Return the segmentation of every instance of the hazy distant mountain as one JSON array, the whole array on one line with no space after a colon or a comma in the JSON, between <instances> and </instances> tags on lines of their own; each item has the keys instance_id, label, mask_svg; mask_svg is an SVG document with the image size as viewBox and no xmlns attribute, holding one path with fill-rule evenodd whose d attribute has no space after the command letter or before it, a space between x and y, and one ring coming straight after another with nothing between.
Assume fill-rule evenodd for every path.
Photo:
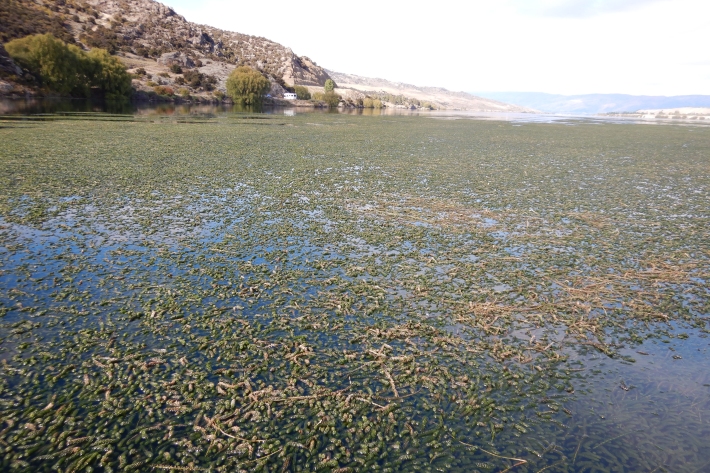
<instances>
[{"instance_id":1,"label":"hazy distant mountain","mask_svg":"<svg viewBox=\"0 0 710 473\"><path fill-rule=\"evenodd\" d=\"M667 109L679 107L710 107L710 95L662 96L638 96L622 94L605 94L565 95L529 92L474 92L475 95L551 113L576 113L589 114L613 112L631 112L643 109Z\"/></svg>"},{"instance_id":2,"label":"hazy distant mountain","mask_svg":"<svg viewBox=\"0 0 710 473\"><path fill-rule=\"evenodd\" d=\"M326 69L326 71L337 83L339 93L348 94L347 90L355 91L361 95L365 94L377 97L385 95L403 96L430 103L437 109L453 109L484 112L518 112L523 113L536 111L529 108L480 97L464 92L456 92L438 87L424 87L377 78L372 78L332 71Z\"/></svg>"}]
</instances>

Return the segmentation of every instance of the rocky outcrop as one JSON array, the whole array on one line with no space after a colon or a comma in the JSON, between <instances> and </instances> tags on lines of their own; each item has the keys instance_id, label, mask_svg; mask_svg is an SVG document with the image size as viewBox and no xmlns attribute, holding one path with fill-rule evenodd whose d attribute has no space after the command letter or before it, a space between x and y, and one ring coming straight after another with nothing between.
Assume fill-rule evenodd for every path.
<instances>
[{"instance_id":1,"label":"rocky outcrop","mask_svg":"<svg viewBox=\"0 0 710 473\"><path fill-rule=\"evenodd\" d=\"M99 15L87 15L79 11L78 16L85 29L98 30L101 26L110 30L117 38L119 51L154 57L162 64L192 67L198 62L223 63L231 66L246 65L259 69L266 74L282 79L287 84L322 86L329 77L327 72L307 57L300 57L285 46L267 39L219 29L190 22L170 8L153 0L87 0L87 4ZM76 38L81 40L81 33Z\"/></svg>"},{"instance_id":2,"label":"rocky outcrop","mask_svg":"<svg viewBox=\"0 0 710 473\"><path fill-rule=\"evenodd\" d=\"M177 65L190 68L195 67L195 63L190 57L185 54L178 51L173 51L175 52L166 53L160 56L157 63L163 64L168 66Z\"/></svg>"},{"instance_id":3,"label":"rocky outcrop","mask_svg":"<svg viewBox=\"0 0 710 473\"><path fill-rule=\"evenodd\" d=\"M269 95L273 97L283 97L286 90L272 77L268 77L271 83L271 88L269 92Z\"/></svg>"},{"instance_id":4,"label":"rocky outcrop","mask_svg":"<svg viewBox=\"0 0 710 473\"><path fill-rule=\"evenodd\" d=\"M14 76L21 77L23 73L22 69L14 63L14 62L7 52L2 44L0 44L0 77Z\"/></svg>"},{"instance_id":5,"label":"rocky outcrop","mask_svg":"<svg viewBox=\"0 0 710 473\"><path fill-rule=\"evenodd\" d=\"M326 80L330 78L327 72L307 57L299 57L292 54L291 60L287 62L284 72L283 78L285 82L291 85L320 86L324 86Z\"/></svg>"}]
</instances>

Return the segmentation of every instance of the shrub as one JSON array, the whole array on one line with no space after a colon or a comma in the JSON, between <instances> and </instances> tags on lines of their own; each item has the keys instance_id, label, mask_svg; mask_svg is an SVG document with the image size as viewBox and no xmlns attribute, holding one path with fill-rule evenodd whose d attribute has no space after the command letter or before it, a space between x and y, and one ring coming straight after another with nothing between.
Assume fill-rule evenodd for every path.
<instances>
[{"instance_id":1,"label":"shrub","mask_svg":"<svg viewBox=\"0 0 710 473\"><path fill-rule=\"evenodd\" d=\"M221 102L224 99L225 95L222 91L216 90L213 94L216 99Z\"/></svg>"},{"instance_id":2,"label":"shrub","mask_svg":"<svg viewBox=\"0 0 710 473\"><path fill-rule=\"evenodd\" d=\"M181 96L181 97L186 98L190 97L190 92L189 90L185 88L181 88L179 92Z\"/></svg>"},{"instance_id":3,"label":"shrub","mask_svg":"<svg viewBox=\"0 0 710 473\"><path fill-rule=\"evenodd\" d=\"M184 72L183 77L186 84L193 88L204 87L207 91L213 90L217 82L217 78L213 76L201 73L196 70L189 70Z\"/></svg>"},{"instance_id":4,"label":"shrub","mask_svg":"<svg viewBox=\"0 0 710 473\"><path fill-rule=\"evenodd\" d=\"M372 100L372 107L376 109L380 109L383 108L383 104L381 100L377 99L373 99L375 100Z\"/></svg>"},{"instance_id":5,"label":"shrub","mask_svg":"<svg viewBox=\"0 0 710 473\"><path fill-rule=\"evenodd\" d=\"M294 85L294 90L299 100L307 100L311 99L311 95L309 91L306 87L296 85L295 87Z\"/></svg>"},{"instance_id":6,"label":"shrub","mask_svg":"<svg viewBox=\"0 0 710 473\"><path fill-rule=\"evenodd\" d=\"M261 103L263 97L270 89L270 81L258 71L247 66L239 66L232 72L227 80L227 93L234 101L242 102L246 104L256 104Z\"/></svg>"},{"instance_id":7,"label":"shrub","mask_svg":"<svg viewBox=\"0 0 710 473\"><path fill-rule=\"evenodd\" d=\"M166 78L170 78L170 75L166 72L161 72L157 74L159 75L158 76Z\"/></svg>"},{"instance_id":8,"label":"shrub","mask_svg":"<svg viewBox=\"0 0 710 473\"><path fill-rule=\"evenodd\" d=\"M50 34L30 36L7 43L6 49L13 59L37 78L45 89L62 95L89 96L92 88L100 90L108 98L127 97L131 91L131 76L121 62L103 49L94 49L87 53L74 45L68 45Z\"/></svg>"},{"instance_id":9,"label":"shrub","mask_svg":"<svg viewBox=\"0 0 710 473\"><path fill-rule=\"evenodd\" d=\"M372 99L368 97L363 100L363 107L366 108L374 108Z\"/></svg>"},{"instance_id":10,"label":"shrub","mask_svg":"<svg viewBox=\"0 0 710 473\"><path fill-rule=\"evenodd\" d=\"M331 79L327 79L325 82L324 87L324 89L326 93L331 92L333 92L336 86L335 82Z\"/></svg>"},{"instance_id":11,"label":"shrub","mask_svg":"<svg viewBox=\"0 0 710 473\"><path fill-rule=\"evenodd\" d=\"M175 74L182 74L183 72L183 71L182 67L178 64L172 64L170 67L170 71L174 73Z\"/></svg>"},{"instance_id":12,"label":"shrub","mask_svg":"<svg viewBox=\"0 0 710 473\"><path fill-rule=\"evenodd\" d=\"M323 100L330 108L334 108L337 107L342 98L340 95L338 95L331 91L324 93L322 101Z\"/></svg>"},{"instance_id":13,"label":"shrub","mask_svg":"<svg viewBox=\"0 0 710 473\"><path fill-rule=\"evenodd\" d=\"M136 68L135 74L137 75L144 76L147 74L146 70L142 67L137 69Z\"/></svg>"},{"instance_id":14,"label":"shrub","mask_svg":"<svg viewBox=\"0 0 710 473\"><path fill-rule=\"evenodd\" d=\"M117 36L115 32L100 25L95 31L91 30L86 31L81 37L81 41L91 48L99 48L107 50L110 53L114 53L118 50L122 43L122 40Z\"/></svg>"},{"instance_id":15,"label":"shrub","mask_svg":"<svg viewBox=\"0 0 710 473\"><path fill-rule=\"evenodd\" d=\"M3 43L31 35L48 32L68 43L74 43L74 37L68 29L63 23L61 17L52 15L34 2L30 2L22 0L0 0L0 42Z\"/></svg>"},{"instance_id":16,"label":"shrub","mask_svg":"<svg viewBox=\"0 0 710 473\"><path fill-rule=\"evenodd\" d=\"M158 85L159 86L155 86L153 90L159 95L164 96L170 96L174 95L174 91L171 87Z\"/></svg>"},{"instance_id":17,"label":"shrub","mask_svg":"<svg viewBox=\"0 0 710 473\"><path fill-rule=\"evenodd\" d=\"M155 82L151 80L149 80L146 84L147 86L152 87L159 85Z\"/></svg>"}]
</instances>

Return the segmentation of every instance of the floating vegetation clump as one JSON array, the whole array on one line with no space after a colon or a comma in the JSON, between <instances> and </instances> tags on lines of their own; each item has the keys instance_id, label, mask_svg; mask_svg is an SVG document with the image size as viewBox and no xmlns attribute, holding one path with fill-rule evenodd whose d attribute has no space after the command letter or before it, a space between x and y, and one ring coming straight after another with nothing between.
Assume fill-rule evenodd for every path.
<instances>
[{"instance_id":1,"label":"floating vegetation clump","mask_svg":"<svg viewBox=\"0 0 710 473\"><path fill-rule=\"evenodd\" d=\"M710 439L708 387L653 384L676 367L698 377L693 367L707 362L710 261L710 129L674 126L525 124L332 115L286 117L233 115L171 123L144 119L7 121L0 128L0 465L1 471L137 471L459 471L463 472L702 471L709 461L702 447ZM679 408L654 407L665 433L643 416L648 402Z\"/></svg>"}]
</instances>

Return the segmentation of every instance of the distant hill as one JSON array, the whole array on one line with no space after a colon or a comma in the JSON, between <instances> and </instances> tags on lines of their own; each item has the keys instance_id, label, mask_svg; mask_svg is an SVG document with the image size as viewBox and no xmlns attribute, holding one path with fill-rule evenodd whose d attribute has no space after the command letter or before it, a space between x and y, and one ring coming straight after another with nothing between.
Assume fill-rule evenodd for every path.
<instances>
[{"instance_id":1,"label":"distant hill","mask_svg":"<svg viewBox=\"0 0 710 473\"><path fill-rule=\"evenodd\" d=\"M443 88L433 87L422 87L404 83L394 82L379 78L372 78L326 70L336 83L338 87L338 92L342 95L352 95L354 99L358 94L379 97L395 96L404 97L406 106L406 99L416 99L421 102L430 103L435 109L454 109L487 112L535 112L532 109L476 96L465 92L454 92Z\"/></svg>"},{"instance_id":2,"label":"distant hill","mask_svg":"<svg viewBox=\"0 0 710 473\"><path fill-rule=\"evenodd\" d=\"M632 112L644 109L667 109L685 107L710 107L710 95L662 96L638 96L622 94L604 94L564 95L530 92L479 92L475 94L484 97L552 113L573 113L590 114L616 112Z\"/></svg>"}]
</instances>

